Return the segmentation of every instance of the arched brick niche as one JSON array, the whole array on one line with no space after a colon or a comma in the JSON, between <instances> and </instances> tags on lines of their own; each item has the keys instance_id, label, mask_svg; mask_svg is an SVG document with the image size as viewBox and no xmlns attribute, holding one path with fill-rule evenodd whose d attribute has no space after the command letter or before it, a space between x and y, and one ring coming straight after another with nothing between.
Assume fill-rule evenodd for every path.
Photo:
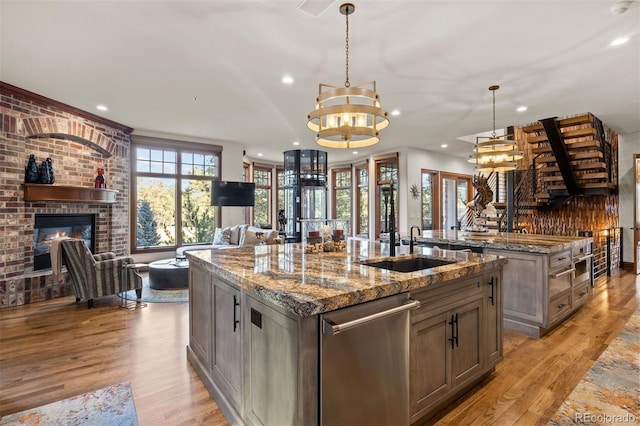
<instances>
[{"instance_id":1,"label":"arched brick niche","mask_svg":"<svg viewBox=\"0 0 640 426\"><path fill-rule=\"evenodd\" d=\"M93 214L96 218L96 252L112 251L119 255L127 254L129 249L129 190L130 186L129 153L132 129L128 127L31 92L0 82L0 139L4 141L0 167L5 172L0 175L0 215L3 219L0 228L0 308L42 301L71 294L71 288L68 276L61 282L54 282L50 269L33 271L35 214ZM26 201L23 195L24 169L30 154L34 154L39 162L51 157L54 168L55 184L93 188L97 166L104 167L108 189L117 190L116 201L113 205L94 202Z\"/></svg>"},{"instance_id":2,"label":"arched brick niche","mask_svg":"<svg viewBox=\"0 0 640 426\"><path fill-rule=\"evenodd\" d=\"M39 138L49 138L66 140L70 140L81 144L93 149L106 158L111 157L112 153L108 150L116 148L111 137L99 130L80 122L67 119L54 118L50 117L30 117L23 120L25 132L25 136L32 139Z\"/></svg>"}]
</instances>

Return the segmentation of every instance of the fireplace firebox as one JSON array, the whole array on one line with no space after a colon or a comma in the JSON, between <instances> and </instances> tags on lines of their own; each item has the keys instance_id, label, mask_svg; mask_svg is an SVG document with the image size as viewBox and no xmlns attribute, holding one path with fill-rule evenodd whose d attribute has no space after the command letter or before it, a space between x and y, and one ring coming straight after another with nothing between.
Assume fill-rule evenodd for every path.
<instances>
[{"instance_id":1,"label":"fireplace firebox","mask_svg":"<svg viewBox=\"0 0 640 426\"><path fill-rule=\"evenodd\" d=\"M64 236L83 240L92 253L95 245L95 214L35 214L34 236L34 270L38 270L51 268L50 254L50 249L51 243L54 238Z\"/></svg>"}]
</instances>

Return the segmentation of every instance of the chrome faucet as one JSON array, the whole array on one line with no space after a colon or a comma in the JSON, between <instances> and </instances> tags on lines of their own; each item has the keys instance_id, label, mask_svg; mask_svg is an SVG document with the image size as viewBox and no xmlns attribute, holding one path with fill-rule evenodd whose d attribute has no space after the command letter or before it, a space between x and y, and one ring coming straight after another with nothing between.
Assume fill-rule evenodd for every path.
<instances>
[{"instance_id":1,"label":"chrome faucet","mask_svg":"<svg viewBox=\"0 0 640 426\"><path fill-rule=\"evenodd\" d=\"M413 230L416 229L418 230L418 234L421 235L421 231L419 227L414 225L410 227L410 236L409 253L412 254L414 253L414 245L415 241L414 239Z\"/></svg>"}]
</instances>

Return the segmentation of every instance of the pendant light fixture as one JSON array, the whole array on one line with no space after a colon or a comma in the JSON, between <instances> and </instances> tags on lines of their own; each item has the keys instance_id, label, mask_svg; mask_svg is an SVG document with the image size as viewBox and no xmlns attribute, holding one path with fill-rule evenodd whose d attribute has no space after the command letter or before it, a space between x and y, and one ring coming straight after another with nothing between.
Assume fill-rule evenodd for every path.
<instances>
[{"instance_id":1,"label":"pendant light fixture","mask_svg":"<svg viewBox=\"0 0 640 426\"><path fill-rule=\"evenodd\" d=\"M373 145L379 142L379 131L389 126L388 113L380 107L379 96L376 91L376 82L374 81L358 86L352 87L349 80L349 17L355 10L355 6L351 3L345 3L340 6L340 12L346 17L346 78L344 88L320 83L319 88L319 94L316 100L316 109L308 114L308 121L307 125L316 135L316 142L321 146L333 148L358 148Z\"/></svg>"},{"instance_id":2,"label":"pendant light fixture","mask_svg":"<svg viewBox=\"0 0 640 426\"><path fill-rule=\"evenodd\" d=\"M493 132L491 137L476 137L476 145L473 153L469 158L469 162L476 163L475 172L500 172L516 170L516 161L523 158L523 152L518 150L518 147L515 141L507 139L508 135L500 137L496 136L495 116L495 91L499 89L499 85L493 85L488 88L493 94Z\"/></svg>"}]
</instances>

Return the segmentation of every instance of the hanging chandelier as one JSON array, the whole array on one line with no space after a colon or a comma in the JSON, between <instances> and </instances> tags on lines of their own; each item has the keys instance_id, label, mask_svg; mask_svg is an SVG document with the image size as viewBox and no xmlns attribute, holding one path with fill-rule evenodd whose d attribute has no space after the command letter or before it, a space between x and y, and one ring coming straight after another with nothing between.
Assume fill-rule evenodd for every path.
<instances>
[{"instance_id":1,"label":"hanging chandelier","mask_svg":"<svg viewBox=\"0 0 640 426\"><path fill-rule=\"evenodd\" d=\"M349 16L355 11L355 6L350 3L345 3L340 6L340 11L346 18L346 79L343 87L339 87L320 83L319 88L319 94L316 100L316 108L308 116L307 126L316 134L316 143L322 146L333 148L358 148L373 145L379 142L379 131L389 126L388 113L381 108L375 80L352 88L349 79Z\"/></svg>"},{"instance_id":2,"label":"hanging chandelier","mask_svg":"<svg viewBox=\"0 0 640 426\"><path fill-rule=\"evenodd\" d=\"M499 89L499 85L493 85L488 88L493 94L493 131L491 137L476 137L476 145L473 153L469 158L469 162L475 163L475 172L500 172L516 170L516 161L523 158L523 152L518 150L518 147L515 141L507 139L508 135L498 137L496 134L495 117L495 91Z\"/></svg>"}]
</instances>

